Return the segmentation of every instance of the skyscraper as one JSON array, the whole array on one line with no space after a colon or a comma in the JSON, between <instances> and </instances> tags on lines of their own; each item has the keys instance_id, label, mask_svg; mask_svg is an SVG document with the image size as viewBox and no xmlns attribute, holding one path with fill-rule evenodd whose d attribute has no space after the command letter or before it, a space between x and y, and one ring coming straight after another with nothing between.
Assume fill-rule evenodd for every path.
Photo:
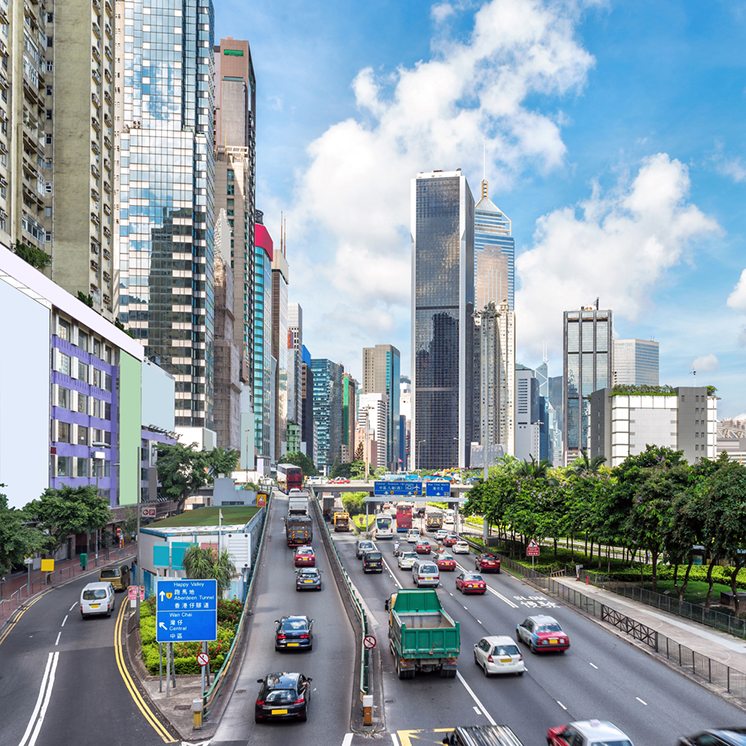
<instances>
[{"instance_id":1,"label":"skyscraper","mask_svg":"<svg viewBox=\"0 0 746 746\"><path fill-rule=\"evenodd\" d=\"M288 303L288 328L287 343L288 351L287 416L288 422L297 425L302 433L303 427L302 380L303 316L302 307L297 303Z\"/></svg>"},{"instance_id":2,"label":"skyscraper","mask_svg":"<svg viewBox=\"0 0 746 746\"><path fill-rule=\"evenodd\" d=\"M275 251L272 260L272 355L276 361L276 370L273 383L274 399L274 461L285 452L287 439L288 385L288 297L289 269L286 253L287 249L284 225L282 225L279 251Z\"/></svg>"},{"instance_id":3,"label":"skyscraper","mask_svg":"<svg viewBox=\"0 0 746 746\"><path fill-rule=\"evenodd\" d=\"M515 444L514 455L519 459L529 461L532 457L538 461L541 457L540 433L541 428L539 383L533 370L519 364L516 370L516 408Z\"/></svg>"},{"instance_id":4,"label":"skyscraper","mask_svg":"<svg viewBox=\"0 0 746 746\"><path fill-rule=\"evenodd\" d=\"M317 431L314 417L313 394L313 385L312 358L306 346L302 344L301 387L302 409L301 449L316 465L317 461Z\"/></svg>"},{"instance_id":5,"label":"skyscraper","mask_svg":"<svg viewBox=\"0 0 746 746\"><path fill-rule=\"evenodd\" d=\"M659 343L654 340L628 339L616 339L613 343L613 385L659 385Z\"/></svg>"},{"instance_id":6,"label":"skyscraper","mask_svg":"<svg viewBox=\"0 0 746 746\"><path fill-rule=\"evenodd\" d=\"M565 466L584 452L588 452L589 402L590 396L594 391L610 387L612 379L612 311L586 307L578 311L564 311L564 349L563 426L563 449Z\"/></svg>"},{"instance_id":7,"label":"skyscraper","mask_svg":"<svg viewBox=\"0 0 746 746\"><path fill-rule=\"evenodd\" d=\"M117 108L117 165L119 197L116 209L120 278L120 318L130 332L145 345L147 357L156 357L176 381L176 427L213 427L214 246L213 57L214 14L211 0L172 0L167 5L159 0L116 0L117 44L116 74L120 89Z\"/></svg>"},{"instance_id":8,"label":"skyscraper","mask_svg":"<svg viewBox=\"0 0 746 746\"><path fill-rule=\"evenodd\" d=\"M468 465L472 431L474 272L474 201L467 181L460 170L450 172L436 171L417 174L411 185L412 280L413 286L412 327L413 389L414 408L411 432L414 468L432 469Z\"/></svg>"},{"instance_id":9,"label":"skyscraper","mask_svg":"<svg viewBox=\"0 0 746 746\"><path fill-rule=\"evenodd\" d=\"M375 442L375 457L370 464L371 469L387 467L387 463L388 443L387 445L388 430L390 418L389 413L389 399L387 393L372 392L361 394L359 398L359 409L361 421L367 429L367 437Z\"/></svg>"},{"instance_id":10,"label":"skyscraper","mask_svg":"<svg viewBox=\"0 0 746 746\"><path fill-rule=\"evenodd\" d=\"M395 471L402 467L399 462L399 419L400 353L397 348L389 344L380 344L373 347L363 348L363 393L379 393L386 394L388 403L388 421L386 437L386 464L390 470Z\"/></svg>"},{"instance_id":11,"label":"skyscraper","mask_svg":"<svg viewBox=\"0 0 746 746\"><path fill-rule=\"evenodd\" d=\"M354 460L355 450L355 438L356 416L358 408L357 382L350 373L344 372L342 382L343 387L342 404L342 445L341 462L348 463Z\"/></svg>"},{"instance_id":12,"label":"skyscraper","mask_svg":"<svg viewBox=\"0 0 746 746\"><path fill-rule=\"evenodd\" d=\"M254 317L253 396L255 431L254 439L257 456L269 458L271 454L271 428L272 364L271 344L272 336L272 264L274 253L273 241L263 222L263 213L257 209L255 217L255 270Z\"/></svg>"},{"instance_id":13,"label":"skyscraper","mask_svg":"<svg viewBox=\"0 0 746 746\"><path fill-rule=\"evenodd\" d=\"M327 359L312 359L311 364L313 375L313 416L317 430L317 468L327 473L340 458L342 439L342 384L343 366Z\"/></svg>"}]
</instances>

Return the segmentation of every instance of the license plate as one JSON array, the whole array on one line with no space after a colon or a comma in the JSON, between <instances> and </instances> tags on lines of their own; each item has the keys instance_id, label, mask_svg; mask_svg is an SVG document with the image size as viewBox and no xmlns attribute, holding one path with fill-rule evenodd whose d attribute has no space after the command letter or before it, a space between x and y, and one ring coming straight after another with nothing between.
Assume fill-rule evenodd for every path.
<instances>
[{"instance_id":1,"label":"license plate","mask_svg":"<svg viewBox=\"0 0 746 746\"><path fill-rule=\"evenodd\" d=\"M549 643L550 645L554 645L558 644L559 641L557 639L551 638L549 639Z\"/></svg>"},{"instance_id":2,"label":"license plate","mask_svg":"<svg viewBox=\"0 0 746 746\"><path fill-rule=\"evenodd\" d=\"M505 657L507 658L501 658L500 657L499 662L504 664L508 664L512 663L512 659L509 657Z\"/></svg>"},{"instance_id":3,"label":"license plate","mask_svg":"<svg viewBox=\"0 0 746 746\"><path fill-rule=\"evenodd\" d=\"M287 643L288 648L289 647L298 647L299 645L299 643L295 642L291 642Z\"/></svg>"},{"instance_id":4,"label":"license plate","mask_svg":"<svg viewBox=\"0 0 746 746\"><path fill-rule=\"evenodd\" d=\"M94 604L90 604L90 607L95 609L99 608L100 604L96 603Z\"/></svg>"},{"instance_id":5,"label":"license plate","mask_svg":"<svg viewBox=\"0 0 746 746\"><path fill-rule=\"evenodd\" d=\"M315 582L314 581L310 579L305 579L303 582L307 584L311 584Z\"/></svg>"},{"instance_id":6,"label":"license plate","mask_svg":"<svg viewBox=\"0 0 746 746\"><path fill-rule=\"evenodd\" d=\"M271 711L271 715L287 715L289 710L285 709L274 709L272 710Z\"/></svg>"}]
</instances>

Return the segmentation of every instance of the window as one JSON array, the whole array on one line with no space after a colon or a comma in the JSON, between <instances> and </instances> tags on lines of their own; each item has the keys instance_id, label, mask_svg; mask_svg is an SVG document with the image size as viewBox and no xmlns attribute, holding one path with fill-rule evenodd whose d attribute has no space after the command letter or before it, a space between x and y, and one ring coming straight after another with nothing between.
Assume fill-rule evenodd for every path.
<instances>
[{"instance_id":1,"label":"window","mask_svg":"<svg viewBox=\"0 0 746 746\"><path fill-rule=\"evenodd\" d=\"M92 367L92 385L96 387L101 388L101 372L97 367Z\"/></svg>"},{"instance_id":2,"label":"window","mask_svg":"<svg viewBox=\"0 0 746 746\"><path fill-rule=\"evenodd\" d=\"M57 406L65 408L70 408L70 390L65 388L61 386L58 386L57 391Z\"/></svg>"},{"instance_id":3,"label":"window","mask_svg":"<svg viewBox=\"0 0 746 746\"><path fill-rule=\"evenodd\" d=\"M89 470L88 459L82 458L77 458L76 471L76 477L89 477Z\"/></svg>"},{"instance_id":4,"label":"window","mask_svg":"<svg viewBox=\"0 0 746 746\"><path fill-rule=\"evenodd\" d=\"M71 476L71 457L61 456L57 456L57 466L56 473L57 477L67 477Z\"/></svg>"},{"instance_id":5,"label":"window","mask_svg":"<svg viewBox=\"0 0 746 746\"><path fill-rule=\"evenodd\" d=\"M78 379L84 382L88 383L88 365L79 360L78 361Z\"/></svg>"},{"instance_id":6,"label":"window","mask_svg":"<svg viewBox=\"0 0 746 746\"><path fill-rule=\"evenodd\" d=\"M90 338L88 334L82 330L79 330L78 335L78 347L87 352L89 351L89 346Z\"/></svg>"},{"instance_id":7,"label":"window","mask_svg":"<svg viewBox=\"0 0 746 746\"><path fill-rule=\"evenodd\" d=\"M101 358L101 343L98 339L94 339L93 344L93 354L97 357Z\"/></svg>"},{"instance_id":8,"label":"window","mask_svg":"<svg viewBox=\"0 0 746 746\"><path fill-rule=\"evenodd\" d=\"M91 397L91 408L90 413L92 417L100 418L102 410L102 404L101 400ZM101 438L96 437L97 441Z\"/></svg>"},{"instance_id":9,"label":"window","mask_svg":"<svg viewBox=\"0 0 746 746\"><path fill-rule=\"evenodd\" d=\"M70 323L60 318L59 318L57 322L57 336L62 339L70 341L71 337L71 327Z\"/></svg>"},{"instance_id":10,"label":"window","mask_svg":"<svg viewBox=\"0 0 746 746\"><path fill-rule=\"evenodd\" d=\"M64 443L70 443L70 439L71 435L70 433L71 429L70 424L63 422L57 421L57 441Z\"/></svg>"},{"instance_id":11,"label":"window","mask_svg":"<svg viewBox=\"0 0 746 746\"><path fill-rule=\"evenodd\" d=\"M88 396L80 393L78 393L77 400L77 412L88 415Z\"/></svg>"},{"instance_id":12,"label":"window","mask_svg":"<svg viewBox=\"0 0 746 746\"><path fill-rule=\"evenodd\" d=\"M104 374L104 384L103 386L104 390L111 392L112 390L112 380L110 375L108 374Z\"/></svg>"},{"instance_id":13,"label":"window","mask_svg":"<svg viewBox=\"0 0 746 746\"><path fill-rule=\"evenodd\" d=\"M88 427L80 425L77 428L78 436L77 441L78 445L88 445L88 437L89 431Z\"/></svg>"}]
</instances>

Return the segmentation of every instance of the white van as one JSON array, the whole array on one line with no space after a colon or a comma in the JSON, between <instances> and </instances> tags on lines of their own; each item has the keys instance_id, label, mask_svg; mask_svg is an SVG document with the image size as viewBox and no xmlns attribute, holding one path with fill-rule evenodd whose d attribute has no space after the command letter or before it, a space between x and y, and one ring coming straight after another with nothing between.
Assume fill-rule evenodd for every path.
<instances>
[{"instance_id":1,"label":"white van","mask_svg":"<svg viewBox=\"0 0 746 746\"><path fill-rule=\"evenodd\" d=\"M455 520L455 514L453 509L446 509L444 512L444 524L453 525Z\"/></svg>"},{"instance_id":2,"label":"white van","mask_svg":"<svg viewBox=\"0 0 746 746\"><path fill-rule=\"evenodd\" d=\"M80 612L83 619L89 616L98 615L105 615L110 617L115 607L115 592L112 584L108 582L93 582L88 584L81 590L80 603Z\"/></svg>"},{"instance_id":3,"label":"white van","mask_svg":"<svg viewBox=\"0 0 746 746\"><path fill-rule=\"evenodd\" d=\"M437 565L434 561L427 559L422 559L415 562L412 567L412 575L413 581L417 587L431 587L435 588L439 586L440 580L440 575Z\"/></svg>"}]
</instances>

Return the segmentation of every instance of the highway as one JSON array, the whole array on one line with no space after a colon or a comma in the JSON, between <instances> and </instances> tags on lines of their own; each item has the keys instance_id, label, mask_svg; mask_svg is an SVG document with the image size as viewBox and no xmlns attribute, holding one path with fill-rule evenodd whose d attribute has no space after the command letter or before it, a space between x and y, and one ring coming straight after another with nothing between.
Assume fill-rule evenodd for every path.
<instances>
[{"instance_id":1,"label":"highway","mask_svg":"<svg viewBox=\"0 0 746 746\"><path fill-rule=\"evenodd\" d=\"M675 743L677 736L710 726L744 722L743 712L568 607L563 607L531 587L505 574L484 576L491 591L483 596L462 596L455 588L455 573L443 573L439 595L446 611L461 624L462 647L457 680L440 679L437 675L418 675L414 680L400 681L395 675L387 638L387 617L383 602L397 586L414 587L410 572L397 569L391 541L379 541L388 569L381 575L364 575L354 552L355 537L351 534L333 535L347 569L373 613L376 636L383 655L386 724L396 743L406 744L414 736L437 742L438 729L493 721L510 725L527 746L544 743L547 727L574 720L596 718L610 720L627 732L637 746L661 746ZM472 645L485 635L506 634L515 637L515 625L534 612L555 615L570 636L572 646L567 654L539 657L522 647L528 671L523 677L493 677L487 680L473 661ZM456 556L463 569L474 570L473 556Z\"/></svg>"},{"instance_id":2,"label":"highway","mask_svg":"<svg viewBox=\"0 0 746 746\"><path fill-rule=\"evenodd\" d=\"M287 498L275 491L271 504L266 542L257 580L256 597L249 626L247 647L232 695L211 746L286 745L294 741L306 744L342 744L349 727L353 693L358 688L353 682L355 643L351 624L343 605L319 536L320 527L315 525L313 545L317 554L317 565L323 572L323 589L319 592L296 592L292 550L286 546L283 520L287 510ZM268 673L277 671L300 672L314 679L308 723L254 723L254 704L259 687L256 680ZM289 614L305 614L314 619L314 644L311 652L274 652L274 620Z\"/></svg>"},{"instance_id":3,"label":"highway","mask_svg":"<svg viewBox=\"0 0 746 746\"><path fill-rule=\"evenodd\" d=\"M113 616L82 620L77 606L81 590L86 583L98 580L95 573L64 586L55 588L38 598L19 619L6 636L0 636L0 720L2 724L2 744L25 746L58 746L69 743L78 746L97 746L102 743L121 745L155 746L172 741L166 732L165 737L148 724L136 706L122 678L116 662L114 646L115 623L125 595L117 594L116 612Z\"/></svg>"}]
</instances>

